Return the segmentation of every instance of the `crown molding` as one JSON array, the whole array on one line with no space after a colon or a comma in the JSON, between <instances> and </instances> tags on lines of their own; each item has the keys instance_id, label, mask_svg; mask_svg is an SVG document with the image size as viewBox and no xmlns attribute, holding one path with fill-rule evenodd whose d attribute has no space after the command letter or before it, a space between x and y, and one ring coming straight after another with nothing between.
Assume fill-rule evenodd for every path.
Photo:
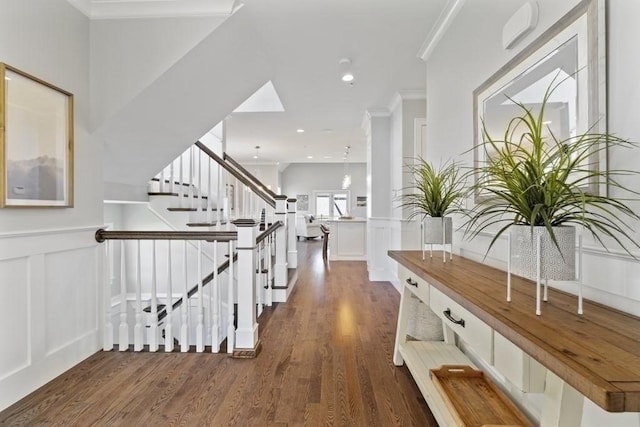
<instances>
[{"instance_id":1,"label":"crown molding","mask_svg":"<svg viewBox=\"0 0 640 427\"><path fill-rule=\"evenodd\" d=\"M431 31L425 40L416 56L426 62L441 39L446 32L464 4L466 0L449 0L447 4L442 10Z\"/></svg>"},{"instance_id":2,"label":"crown molding","mask_svg":"<svg viewBox=\"0 0 640 427\"><path fill-rule=\"evenodd\" d=\"M230 15L240 7L235 0L66 0L73 6L92 20L105 19L155 18L176 17L217 16L225 17Z\"/></svg>"},{"instance_id":3,"label":"crown molding","mask_svg":"<svg viewBox=\"0 0 640 427\"><path fill-rule=\"evenodd\" d=\"M388 109L391 112L395 111L402 101L415 100L426 100L426 91L422 90L400 90L393 95L389 104Z\"/></svg>"}]
</instances>

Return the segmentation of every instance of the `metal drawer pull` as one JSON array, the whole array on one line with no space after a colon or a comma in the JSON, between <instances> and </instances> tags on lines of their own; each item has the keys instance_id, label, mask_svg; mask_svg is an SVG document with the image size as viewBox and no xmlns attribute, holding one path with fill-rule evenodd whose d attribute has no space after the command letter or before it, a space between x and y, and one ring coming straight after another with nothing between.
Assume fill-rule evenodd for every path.
<instances>
[{"instance_id":1,"label":"metal drawer pull","mask_svg":"<svg viewBox=\"0 0 640 427\"><path fill-rule=\"evenodd\" d=\"M411 278L407 278L409 279L406 279L406 283L412 286L418 287L418 283L414 281L411 280Z\"/></svg>"},{"instance_id":2,"label":"metal drawer pull","mask_svg":"<svg viewBox=\"0 0 640 427\"><path fill-rule=\"evenodd\" d=\"M447 309L443 311L443 313L447 319L451 321L452 323L457 324L463 327L464 329L465 325L465 320L461 318L461 319L458 320L454 318L451 314L451 310L452 309L448 308Z\"/></svg>"}]
</instances>

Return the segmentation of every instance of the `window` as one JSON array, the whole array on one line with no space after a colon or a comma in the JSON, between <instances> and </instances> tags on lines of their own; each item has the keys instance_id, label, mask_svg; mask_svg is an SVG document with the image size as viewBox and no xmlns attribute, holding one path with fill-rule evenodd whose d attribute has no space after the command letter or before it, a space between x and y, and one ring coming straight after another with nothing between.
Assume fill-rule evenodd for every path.
<instances>
[{"instance_id":1,"label":"window","mask_svg":"<svg viewBox=\"0 0 640 427\"><path fill-rule=\"evenodd\" d=\"M349 191L317 191L315 194L315 213L317 218L327 218L338 217L349 214Z\"/></svg>"}]
</instances>

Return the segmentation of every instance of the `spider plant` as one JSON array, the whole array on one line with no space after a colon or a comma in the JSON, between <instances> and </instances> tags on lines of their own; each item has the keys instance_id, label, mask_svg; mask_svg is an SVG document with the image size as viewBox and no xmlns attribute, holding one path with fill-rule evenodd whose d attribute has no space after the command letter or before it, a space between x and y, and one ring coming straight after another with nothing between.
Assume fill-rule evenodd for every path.
<instances>
[{"instance_id":1,"label":"spider plant","mask_svg":"<svg viewBox=\"0 0 640 427\"><path fill-rule=\"evenodd\" d=\"M468 191L466 187L466 174L461 172L459 165L455 162L450 162L437 168L430 163L419 157L414 164L406 164L405 169L413 176L413 184L405 189L400 198L401 203L398 207L410 209L409 219L419 216L442 217L452 213L462 211L461 200L465 198Z\"/></svg>"},{"instance_id":2,"label":"spider plant","mask_svg":"<svg viewBox=\"0 0 640 427\"><path fill-rule=\"evenodd\" d=\"M617 178L638 173L630 170L601 170L594 168L593 159L609 148L634 148L637 144L607 133L595 133L591 127L587 132L559 140L545 123L545 108L556 85L552 83L547 89L537 113L523 103L509 99L519 108L520 114L510 120L501 140L492 138L483 122L483 133L484 141L479 148L489 153L485 162L476 167L476 181L473 187L477 194L486 194L469 213L469 218L464 226L468 235L474 237L489 227L500 226L489 246L488 251L502 234L513 225L540 226L545 227L554 245L559 249L553 227L564 225L576 225L588 230L601 245L606 248L603 236L611 237L630 255L629 246L640 247L633 238L629 220L640 220L639 216L625 203L626 199L619 199L603 194L592 194L587 191L589 184L617 189L627 193L639 194L622 185Z\"/></svg>"}]
</instances>

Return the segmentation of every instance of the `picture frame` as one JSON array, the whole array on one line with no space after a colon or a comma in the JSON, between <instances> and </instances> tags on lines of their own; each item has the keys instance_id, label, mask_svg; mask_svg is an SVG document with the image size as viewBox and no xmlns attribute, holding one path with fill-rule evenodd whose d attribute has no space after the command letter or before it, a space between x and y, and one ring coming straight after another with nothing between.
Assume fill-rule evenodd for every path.
<instances>
[{"instance_id":1,"label":"picture frame","mask_svg":"<svg viewBox=\"0 0 640 427\"><path fill-rule=\"evenodd\" d=\"M73 207L73 177L74 137L73 94L44 81L5 63L0 63L0 78L3 83L0 87L0 164L2 168L0 175L0 208L10 208L55 207L66 208Z\"/></svg>"}]
</instances>

